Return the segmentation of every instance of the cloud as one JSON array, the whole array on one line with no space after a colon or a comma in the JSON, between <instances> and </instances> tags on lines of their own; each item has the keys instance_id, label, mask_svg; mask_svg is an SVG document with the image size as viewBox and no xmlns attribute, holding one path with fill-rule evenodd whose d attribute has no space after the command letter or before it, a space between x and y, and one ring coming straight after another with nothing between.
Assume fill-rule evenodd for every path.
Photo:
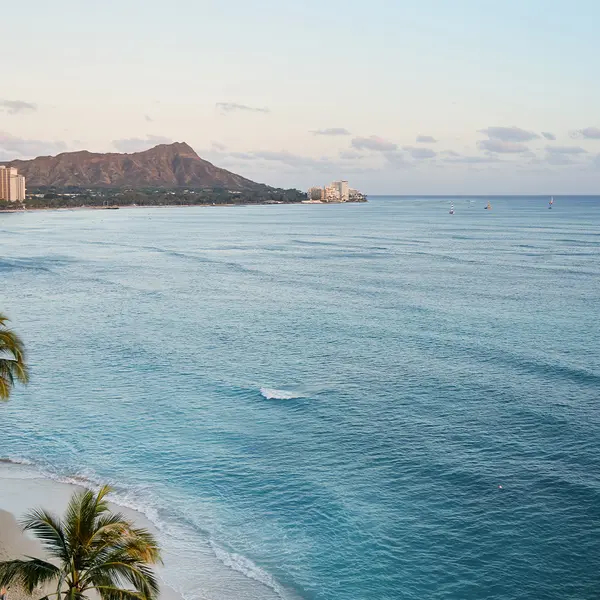
<instances>
[{"instance_id":1,"label":"cloud","mask_svg":"<svg viewBox=\"0 0 600 600\"><path fill-rule=\"evenodd\" d=\"M462 155L453 151L447 151L447 157L442 160L447 163L460 164L479 164L494 163L501 162L500 158L494 155L485 156L479 155L474 156ZM450 152L453 154L448 154Z\"/></svg>"},{"instance_id":2,"label":"cloud","mask_svg":"<svg viewBox=\"0 0 600 600\"><path fill-rule=\"evenodd\" d=\"M600 169L600 154L599 152L593 160L593 164L596 168Z\"/></svg>"},{"instance_id":3,"label":"cloud","mask_svg":"<svg viewBox=\"0 0 600 600\"><path fill-rule=\"evenodd\" d=\"M480 149L495 153L523 153L529 151L528 147L523 144L509 141L505 141L497 139L490 139L477 142Z\"/></svg>"},{"instance_id":4,"label":"cloud","mask_svg":"<svg viewBox=\"0 0 600 600\"><path fill-rule=\"evenodd\" d=\"M225 145L216 141L212 141L211 144L211 149L212 151L221 152L226 150L227 148Z\"/></svg>"},{"instance_id":5,"label":"cloud","mask_svg":"<svg viewBox=\"0 0 600 600\"><path fill-rule=\"evenodd\" d=\"M538 134L516 127L489 127L479 131L487 136L491 139L507 142L522 142L531 141L540 137Z\"/></svg>"},{"instance_id":6,"label":"cloud","mask_svg":"<svg viewBox=\"0 0 600 600\"><path fill-rule=\"evenodd\" d=\"M392 151L388 152L384 152L384 155L389 164L396 169L404 169L409 168L413 165L408 161L407 161L403 153L399 151Z\"/></svg>"},{"instance_id":7,"label":"cloud","mask_svg":"<svg viewBox=\"0 0 600 600\"><path fill-rule=\"evenodd\" d=\"M573 161L570 155L560 154L548 154L546 158L546 162L551 165L557 165L555 166L562 165L573 164Z\"/></svg>"},{"instance_id":8,"label":"cloud","mask_svg":"<svg viewBox=\"0 0 600 600\"><path fill-rule=\"evenodd\" d=\"M146 114L145 116L144 114L144 117L147 123L148 122L153 122L153 118Z\"/></svg>"},{"instance_id":9,"label":"cloud","mask_svg":"<svg viewBox=\"0 0 600 600\"><path fill-rule=\"evenodd\" d=\"M551 141L555 141L556 140L556 136L553 134L549 132L542 132L541 135L546 139Z\"/></svg>"},{"instance_id":10,"label":"cloud","mask_svg":"<svg viewBox=\"0 0 600 600\"><path fill-rule=\"evenodd\" d=\"M437 141L435 138L429 135L418 135L416 138L416 142L419 143L436 143Z\"/></svg>"},{"instance_id":11,"label":"cloud","mask_svg":"<svg viewBox=\"0 0 600 600\"><path fill-rule=\"evenodd\" d=\"M303 167L320 168L330 163L329 159L315 159L311 157L300 156L286 151L258 151L252 153L254 157L263 160L280 162L293 167Z\"/></svg>"},{"instance_id":12,"label":"cloud","mask_svg":"<svg viewBox=\"0 0 600 600\"><path fill-rule=\"evenodd\" d=\"M223 114L228 114L232 112L239 111L244 112L267 113L271 112L269 108L265 107L262 108L258 107L253 107L246 105L235 103L223 102L219 102L214 106Z\"/></svg>"},{"instance_id":13,"label":"cloud","mask_svg":"<svg viewBox=\"0 0 600 600\"><path fill-rule=\"evenodd\" d=\"M239 152L233 151L235 152L230 152L229 151L228 156L236 159L245 160L253 160L256 158L253 153L249 152Z\"/></svg>"},{"instance_id":14,"label":"cloud","mask_svg":"<svg viewBox=\"0 0 600 600\"><path fill-rule=\"evenodd\" d=\"M428 148L423 148L411 146L404 146L403 150L407 151L414 159L419 160L434 158L437 154L436 152Z\"/></svg>"},{"instance_id":15,"label":"cloud","mask_svg":"<svg viewBox=\"0 0 600 600\"><path fill-rule=\"evenodd\" d=\"M227 153L226 157L247 161L263 161L280 163L295 168L309 168L313 170L324 170L329 168L335 163L330 159L325 157L320 159L298 155L285 151L266 151L234 152Z\"/></svg>"},{"instance_id":16,"label":"cloud","mask_svg":"<svg viewBox=\"0 0 600 600\"><path fill-rule=\"evenodd\" d=\"M121 152L128 153L136 152L146 150L159 144L168 144L174 141L170 139L162 136L149 135L145 138L130 138L114 140L112 143L115 148Z\"/></svg>"},{"instance_id":17,"label":"cloud","mask_svg":"<svg viewBox=\"0 0 600 600\"><path fill-rule=\"evenodd\" d=\"M397 145L380 137L374 135L369 137L361 137L353 138L351 142L352 147L358 150L368 150L382 152L393 152L397 150Z\"/></svg>"},{"instance_id":18,"label":"cloud","mask_svg":"<svg viewBox=\"0 0 600 600\"><path fill-rule=\"evenodd\" d=\"M11 115L13 115L26 112L35 111L37 110L37 105L20 100L0 100L0 109L6 112Z\"/></svg>"},{"instance_id":19,"label":"cloud","mask_svg":"<svg viewBox=\"0 0 600 600\"><path fill-rule=\"evenodd\" d=\"M587 153L585 149L579 146L546 146L546 151L550 154L575 155Z\"/></svg>"},{"instance_id":20,"label":"cloud","mask_svg":"<svg viewBox=\"0 0 600 600\"><path fill-rule=\"evenodd\" d=\"M67 144L63 141L47 141L15 137L8 133L0 131L0 150L2 150L4 155L16 155L29 158L44 155L61 153L67 150Z\"/></svg>"},{"instance_id":21,"label":"cloud","mask_svg":"<svg viewBox=\"0 0 600 600\"><path fill-rule=\"evenodd\" d=\"M359 159L363 158L364 155L358 152L351 150L347 150L349 151L340 151L339 155L341 159L346 160Z\"/></svg>"},{"instance_id":22,"label":"cloud","mask_svg":"<svg viewBox=\"0 0 600 600\"><path fill-rule=\"evenodd\" d=\"M546 155L543 162L555 166L577 164L583 164L574 160L574 159L583 154L587 154L587 151L583 148L579 146L552 146L548 145L546 148Z\"/></svg>"},{"instance_id":23,"label":"cloud","mask_svg":"<svg viewBox=\"0 0 600 600\"><path fill-rule=\"evenodd\" d=\"M596 127L587 127L582 129L571 132L571 137L575 138L592 139L600 139L600 128Z\"/></svg>"},{"instance_id":24,"label":"cloud","mask_svg":"<svg viewBox=\"0 0 600 600\"><path fill-rule=\"evenodd\" d=\"M444 150L439 152L441 153L439 154L451 157L457 157L461 156L460 153L457 152L453 150Z\"/></svg>"},{"instance_id":25,"label":"cloud","mask_svg":"<svg viewBox=\"0 0 600 600\"><path fill-rule=\"evenodd\" d=\"M328 128L324 129L312 131L313 135L330 136L346 136L351 134L347 129L343 128Z\"/></svg>"}]
</instances>

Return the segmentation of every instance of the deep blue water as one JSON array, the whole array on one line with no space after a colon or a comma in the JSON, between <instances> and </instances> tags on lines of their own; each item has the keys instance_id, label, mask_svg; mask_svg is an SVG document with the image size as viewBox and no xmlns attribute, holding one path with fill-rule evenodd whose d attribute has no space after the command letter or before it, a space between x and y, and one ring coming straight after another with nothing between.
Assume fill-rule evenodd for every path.
<instances>
[{"instance_id":1,"label":"deep blue water","mask_svg":"<svg viewBox=\"0 0 600 600\"><path fill-rule=\"evenodd\" d=\"M166 551L168 580L191 600L297 598L308 600L592 599L600 593L600 198L559 198L550 212L544 198L496 198L487 212L483 200L455 199L456 215L448 215L449 199L374 198L366 205L178 208L0 214L0 305L27 341L32 367L32 384L0 409L3 456L30 459L45 475L113 482L122 502L142 509L159 526Z\"/></svg>"}]
</instances>

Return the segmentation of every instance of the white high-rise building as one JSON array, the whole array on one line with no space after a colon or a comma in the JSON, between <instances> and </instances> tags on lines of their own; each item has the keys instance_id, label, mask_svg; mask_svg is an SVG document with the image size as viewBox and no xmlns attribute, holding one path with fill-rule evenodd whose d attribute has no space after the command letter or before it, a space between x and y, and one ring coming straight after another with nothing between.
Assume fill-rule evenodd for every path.
<instances>
[{"instance_id":1,"label":"white high-rise building","mask_svg":"<svg viewBox=\"0 0 600 600\"><path fill-rule=\"evenodd\" d=\"M338 186L334 183L324 188L324 200L327 202L340 202L341 198Z\"/></svg>"},{"instance_id":2,"label":"white high-rise building","mask_svg":"<svg viewBox=\"0 0 600 600\"><path fill-rule=\"evenodd\" d=\"M25 185L25 177L18 174L18 170L13 167L7 167L0 165L0 200L7 201L24 201L26 192Z\"/></svg>"},{"instance_id":3,"label":"white high-rise building","mask_svg":"<svg viewBox=\"0 0 600 600\"><path fill-rule=\"evenodd\" d=\"M343 180L341 181L337 181L332 183L338 190L340 201L345 202L349 201L349 188L348 181Z\"/></svg>"}]
</instances>

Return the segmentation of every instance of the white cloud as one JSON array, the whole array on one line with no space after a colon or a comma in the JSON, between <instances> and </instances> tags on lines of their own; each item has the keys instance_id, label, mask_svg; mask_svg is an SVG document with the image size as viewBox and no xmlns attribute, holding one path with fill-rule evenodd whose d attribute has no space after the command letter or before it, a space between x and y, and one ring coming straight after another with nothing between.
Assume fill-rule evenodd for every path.
<instances>
[{"instance_id":1,"label":"white cloud","mask_svg":"<svg viewBox=\"0 0 600 600\"><path fill-rule=\"evenodd\" d=\"M416 142L419 143L436 143L437 141L435 138L429 135L418 135L416 138Z\"/></svg>"},{"instance_id":2,"label":"white cloud","mask_svg":"<svg viewBox=\"0 0 600 600\"><path fill-rule=\"evenodd\" d=\"M385 152L384 155L389 164L396 169L404 169L409 168L413 165L406 160L404 154L399 151L391 151L389 152Z\"/></svg>"},{"instance_id":3,"label":"white cloud","mask_svg":"<svg viewBox=\"0 0 600 600\"><path fill-rule=\"evenodd\" d=\"M339 155L341 159L346 160L361 159L364 155L358 152L352 150L348 150L346 151L340 151Z\"/></svg>"},{"instance_id":4,"label":"white cloud","mask_svg":"<svg viewBox=\"0 0 600 600\"><path fill-rule=\"evenodd\" d=\"M579 146L546 146L547 152L551 154L574 155L583 154L588 152L585 149Z\"/></svg>"},{"instance_id":5,"label":"white cloud","mask_svg":"<svg viewBox=\"0 0 600 600\"><path fill-rule=\"evenodd\" d=\"M294 168L308 168L316 170L324 170L329 168L336 163L329 158L325 157L319 159L295 154L284 150L280 151L260 150L259 151L239 152L229 152L225 156L245 161L261 161L281 163Z\"/></svg>"},{"instance_id":6,"label":"white cloud","mask_svg":"<svg viewBox=\"0 0 600 600\"><path fill-rule=\"evenodd\" d=\"M0 110L4 110L6 112L11 115L19 114L20 113L36 111L38 105L20 100L0 100Z\"/></svg>"},{"instance_id":7,"label":"white cloud","mask_svg":"<svg viewBox=\"0 0 600 600\"><path fill-rule=\"evenodd\" d=\"M507 142L522 142L531 141L539 138L540 136L534 132L528 131L518 127L499 127L490 127L479 131L487 136L491 139Z\"/></svg>"},{"instance_id":8,"label":"white cloud","mask_svg":"<svg viewBox=\"0 0 600 600\"><path fill-rule=\"evenodd\" d=\"M382 152L392 152L397 150L397 146L396 144L377 136L372 135L368 137L359 137L352 139L351 146L358 150L368 150Z\"/></svg>"},{"instance_id":9,"label":"white cloud","mask_svg":"<svg viewBox=\"0 0 600 600\"><path fill-rule=\"evenodd\" d=\"M483 150L495 153L506 153L511 154L520 153L524 153L529 151L528 147L523 144L510 141L505 141L498 139L489 139L478 142L478 146Z\"/></svg>"},{"instance_id":10,"label":"white cloud","mask_svg":"<svg viewBox=\"0 0 600 600\"><path fill-rule=\"evenodd\" d=\"M50 141L30 139L16 137L6 132L0 132L0 150L2 150L4 156L16 157L11 155L15 154L19 157L31 158L43 155L56 154L63 152L67 150L67 144L63 141Z\"/></svg>"},{"instance_id":11,"label":"white cloud","mask_svg":"<svg viewBox=\"0 0 600 600\"><path fill-rule=\"evenodd\" d=\"M112 144L118 151L126 153L132 153L146 150L160 144L169 144L173 142L172 139L162 136L149 135L145 138L132 138L113 140Z\"/></svg>"},{"instance_id":12,"label":"white cloud","mask_svg":"<svg viewBox=\"0 0 600 600\"><path fill-rule=\"evenodd\" d=\"M219 102L214 106L223 114L228 114L232 112L243 112L266 113L271 113L270 109L266 107L254 107L247 105L237 103L223 102Z\"/></svg>"},{"instance_id":13,"label":"white cloud","mask_svg":"<svg viewBox=\"0 0 600 600\"><path fill-rule=\"evenodd\" d=\"M312 131L313 135L324 136L346 136L351 135L347 129L343 128L328 128Z\"/></svg>"},{"instance_id":14,"label":"white cloud","mask_svg":"<svg viewBox=\"0 0 600 600\"><path fill-rule=\"evenodd\" d=\"M573 164L573 161L570 155L560 154L548 154L546 158L546 162L551 165L557 166Z\"/></svg>"},{"instance_id":15,"label":"white cloud","mask_svg":"<svg viewBox=\"0 0 600 600\"><path fill-rule=\"evenodd\" d=\"M481 164L502 162L500 158L494 155L477 155L473 156L467 155L462 155L453 151L445 151L447 157L442 160L447 163L458 164Z\"/></svg>"},{"instance_id":16,"label":"white cloud","mask_svg":"<svg viewBox=\"0 0 600 600\"><path fill-rule=\"evenodd\" d=\"M434 158L437 154L436 152L428 148L424 148L411 146L404 146L403 150L407 151L414 159L419 160Z\"/></svg>"},{"instance_id":17,"label":"white cloud","mask_svg":"<svg viewBox=\"0 0 600 600\"><path fill-rule=\"evenodd\" d=\"M590 139L600 139L600 128L596 127L588 127L571 132L571 137L577 138Z\"/></svg>"}]
</instances>

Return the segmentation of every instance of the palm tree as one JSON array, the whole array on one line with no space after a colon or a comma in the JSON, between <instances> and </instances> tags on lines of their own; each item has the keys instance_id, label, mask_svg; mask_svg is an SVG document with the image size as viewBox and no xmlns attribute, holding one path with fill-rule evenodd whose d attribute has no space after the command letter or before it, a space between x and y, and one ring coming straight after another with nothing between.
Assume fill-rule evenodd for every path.
<instances>
[{"instance_id":1,"label":"palm tree","mask_svg":"<svg viewBox=\"0 0 600 600\"><path fill-rule=\"evenodd\" d=\"M19 336L7 327L8 318L0 312L0 400L7 400L17 380L24 384L28 383L28 371L25 359L24 345Z\"/></svg>"},{"instance_id":2,"label":"palm tree","mask_svg":"<svg viewBox=\"0 0 600 600\"><path fill-rule=\"evenodd\" d=\"M159 549L154 538L147 530L136 528L122 514L110 512L105 498L110 489L107 485L97 493L86 491L75 493L71 499L62 520L41 509L35 510L26 515L22 522L25 531L31 531L42 543L51 562L30 557L25 560L11 560L0 563L0 586L19 585L29 594L43 588L43 600L85 600L91 591L95 591L102 600L154 600L158 597L159 587L155 574L149 565L160 561Z\"/></svg>"}]
</instances>

